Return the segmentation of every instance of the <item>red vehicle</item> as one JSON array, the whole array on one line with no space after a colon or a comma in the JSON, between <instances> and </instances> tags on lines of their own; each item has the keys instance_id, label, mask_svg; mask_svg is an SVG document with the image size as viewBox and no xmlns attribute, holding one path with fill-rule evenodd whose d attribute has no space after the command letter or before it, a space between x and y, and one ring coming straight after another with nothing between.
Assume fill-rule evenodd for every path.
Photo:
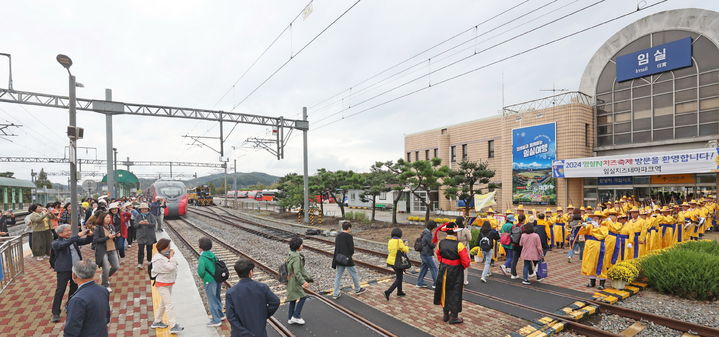
<instances>
[{"instance_id":1,"label":"red vehicle","mask_svg":"<svg viewBox=\"0 0 719 337\"><path fill-rule=\"evenodd\" d=\"M161 198L167 202L167 206L164 210L164 216L170 218L184 216L186 212L188 200L188 196L186 192L186 187L184 183L180 181L176 181L158 180L149 187L148 192L149 196L154 200Z\"/></svg>"},{"instance_id":2,"label":"red vehicle","mask_svg":"<svg viewBox=\"0 0 719 337\"><path fill-rule=\"evenodd\" d=\"M279 192L278 190L264 190L257 192L255 195L255 200L262 201L274 201L276 196Z\"/></svg>"}]
</instances>

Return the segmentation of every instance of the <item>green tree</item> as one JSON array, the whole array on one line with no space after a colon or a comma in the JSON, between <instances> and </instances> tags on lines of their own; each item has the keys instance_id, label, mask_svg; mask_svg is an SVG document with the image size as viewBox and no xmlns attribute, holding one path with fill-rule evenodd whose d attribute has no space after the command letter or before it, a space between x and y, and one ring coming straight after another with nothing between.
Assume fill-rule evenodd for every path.
<instances>
[{"instance_id":1,"label":"green tree","mask_svg":"<svg viewBox=\"0 0 719 337\"><path fill-rule=\"evenodd\" d=\"M397 225L397 214L399 202L404 194L404 190L406 186L406 179L401 175L404 165L403 160L401 159L396 162L391 161L383 162L377 162L372 166L371 170L376 170L385 172L385 182L390 191L395 191L392 201L393 205L392 210L392 224Z\"/></svg>"},{"instance_id":2,"label":"green tree","mask_svg":"<svg viewBox=\"0 0 719 337\"><path fill-rule=\"evenodd\" d=\"M376 199L380 194L388 192L392 190L391 182L396 175L387 170L383 169L385 163L381 162L377 162L370 167L370 172L362 174L362 181L363 191L361 195L362 201L371 201L371 221L375 221L376 217Z\"/></svg>"},{"instance_id":3,"label":"green tree","mask_svg":"<svg viewBox=\"0 0 719 337\"><path fill-rule=\"evenodd\" d=\"M35 181L35 185L39 188L43 188L43 187L51 189L52 188L52 184L49 180L46 173L42 167Z\"/></svg>"},{"instance_id":4,"label":"green tree","mask_svg":"<svg viewBox=\"0 0 719 337\"><path fill-rule=\"evenodd\" d=\"M276 197L279 206L284 209L289 209L303 206L303 177L295 173L291 173L280 178L276 184L277 189L281 192Z\"/></svg>"},{"instance_id":5,"label":"green tree","mask_svg":"<svg viewBox=\"0 0 719 337\"><path fill-rule=\"evenodd\" d=\"M322 194L334 197L336 204L340 207L341 215L344 219L345 213L345 200L348 192L352 189L359 189L362 187L361 182L362 180L361 175L352 171L348 171L340 170L332 172L323 168L318 170L314 182L313 187Z\"/></svg>"},{"instance_id":6,"label":"green tree","mask_svg":"<svg viewBox=\"0 0 719 337\"><path fill-rule=\"evenodd\" d=\"M451 170L445 165L441 165L441 158L434 158L430 160L420 160L413 162L408 162L401 159L398 162L401 168L400 178L405 182L411 193L421 200L425 207L425 221L429 221L430 212L432 208L430 195L431 191L438 190L442 185L442 179L448 175ZM424 192L424 196L421 194L418 192Z\"/></svg>"},{"instance_id":7,"label":"green tree","mask_svg":"<svg viewBox=\"0 0 719 337\"><path fill-rule=\"evenodd\" d=\"M209 182L207 186L208 186L209 190L212 195L216 194L216 188L214 184L215 183Z\"/></svg>"},{"instance_id":8,"label":"green tree","mask_svg":"<svg viewBox=\"0 0 719 337\"><path fill-rule=\"evenodd\" d=\"M448 187L444 191L445 196L450 199L464 200L464 209L465 215L469 215L470 207L477 191L482 185L489 184L491 178L495 176L495 171L488 168L488 163L481 161L463 161L459 163L458 168L450 170L447 176L443 180L444 185Z\"/></svg>"},{"instance_id":9,"label":"green tree","mask_svg":"<svg viewBox=\"0 0 719 337\"><path fill-rule=\"evenodd\" d=\"M2 177L13 178L14 174L14 172L11 172L8 171L4 172L0 172L0 177Z\"/></svg>"}]
</instances>

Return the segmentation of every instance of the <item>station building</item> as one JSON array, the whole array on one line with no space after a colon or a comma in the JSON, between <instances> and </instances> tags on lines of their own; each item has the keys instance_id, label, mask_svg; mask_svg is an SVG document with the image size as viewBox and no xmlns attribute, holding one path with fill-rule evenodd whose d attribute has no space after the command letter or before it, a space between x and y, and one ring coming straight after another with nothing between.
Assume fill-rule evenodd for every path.
<instances>
[{"instance_id":1,"label":"station building","mask_svg":"<svg viewBox=\"0 0 719 337\"><path fill-rule=\"evenodd\" d=\"M549 206L590 205L627 195L656 198L660 201L716 194L718 184L719 152L717 143L719 133L719 13L701 9L680 9L656 13L632 23L610 37L591 58L582 75L579 90L503 107L499 115L405 135L405 160L411 161L441 158L443 163L455 169L462 160L485 161L495 171L496 201L501 209L523 204L530 208L540 208ZM439 209L448 210L457 209L457 202L446 198L441 190L429 195ZM482 192L488 191L486 186L480 186Z\"/></svg>"}]
</instances>

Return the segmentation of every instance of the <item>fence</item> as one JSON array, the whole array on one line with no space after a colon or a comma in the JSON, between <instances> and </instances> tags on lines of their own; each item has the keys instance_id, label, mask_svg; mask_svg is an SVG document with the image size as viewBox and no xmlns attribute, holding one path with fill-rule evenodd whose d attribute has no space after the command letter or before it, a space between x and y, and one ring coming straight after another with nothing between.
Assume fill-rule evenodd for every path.
<instances>
[{"instance_id":1,"label":"fence","mask_svg":"<svg viewBox=\"0 0 719 337\"><path fill-rule=\"evenodd\" d=\"M0 293L20 275L24 272L24 260L22 242L22 236L13 236L9 237L0 237Z\"/></svg>"}]
</instances>

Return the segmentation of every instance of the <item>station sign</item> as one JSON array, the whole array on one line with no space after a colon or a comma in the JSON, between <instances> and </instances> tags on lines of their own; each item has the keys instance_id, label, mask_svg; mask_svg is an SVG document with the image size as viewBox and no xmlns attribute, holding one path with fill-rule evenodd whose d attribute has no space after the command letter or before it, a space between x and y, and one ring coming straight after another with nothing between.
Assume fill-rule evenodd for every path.
<instances>
[{"instance_id":1,"label":"station sign","mask_svg":"<svg viewBox=\"0 0 719 337\"><path fill-rule=\"evenodd\" d=\"M629 176L624 176L626 177L602 177L598 178L598 185L632 185L633 183L633 177Z\"/></svg>"},{"instance_id":2,"label":"station sign","mask_svg":"<svg viewBox=\"0 0 719 337\"><path fill-rule=\"evenodd\" d=\"M616 59L616 80L619 82L676 69L687 67L692 65L692 38L688 37L682 39L655 46L632 53L619 56Z\"/></svg>"},{"instance_id":3,"label":"station sign","mask_svg":"<svg viewBox=\"0 0 719 337\"><path fill-rule=\"evenodd\" d=\"M581 158L576 159L554 160L552 167L552 173L555 178L613 177L634 176L649 176L673 174L700 173L706 173L719 172L719 148L699 148L701 149L671 151L665 152L627 154L621 155Z\"/></svg>"}]
</instances>

